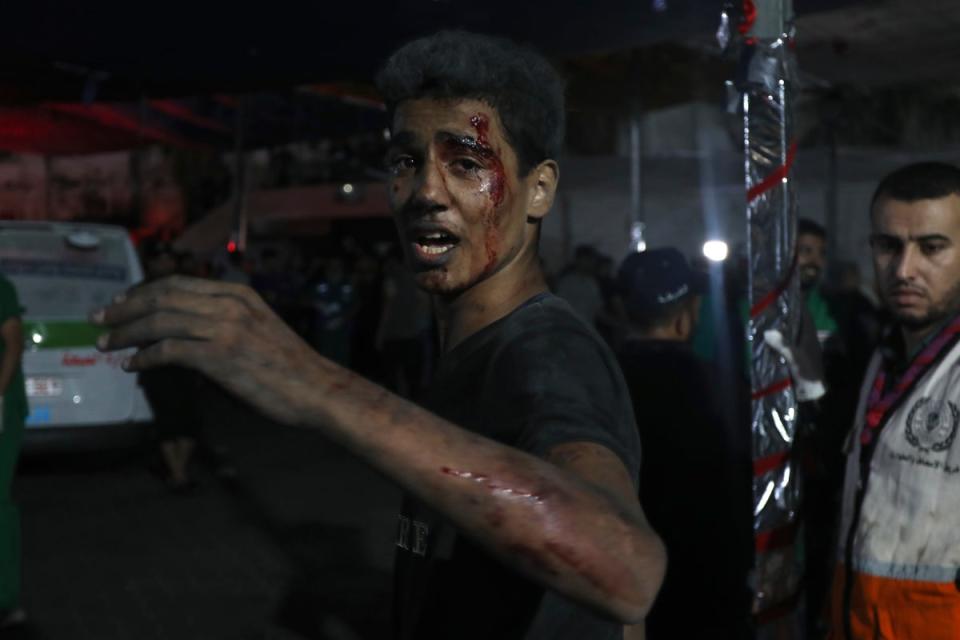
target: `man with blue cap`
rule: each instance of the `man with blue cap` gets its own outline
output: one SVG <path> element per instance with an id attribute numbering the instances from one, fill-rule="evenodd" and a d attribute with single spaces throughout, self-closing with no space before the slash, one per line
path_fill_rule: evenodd
<path id="1" fill-rule="evenodd" d="M 617 284 L 629 324 L 626 337 L 617 354 L 629 387 L 644 451 L 640 480 L 640 500 L 653 528 L 662 536 L 670 558 L 663 587 L 647 619 L 647 638 L 744 637 L 749 619 L 749 596 L 746 579 L 752 552 L 749 455 L 744 446 L 735 447 L 728 434 L 735 433 L 735 419 L 722 410 L 715 377 L 688 344 L 696 326 L 701 296 L 707 289 L 707 276 L 692 269 L 683 255 L 675 248 L 659 248 L 629 255 L 619 269 Z M 689 616 L 691 602 L 696 602 L 701 615 Z"/>

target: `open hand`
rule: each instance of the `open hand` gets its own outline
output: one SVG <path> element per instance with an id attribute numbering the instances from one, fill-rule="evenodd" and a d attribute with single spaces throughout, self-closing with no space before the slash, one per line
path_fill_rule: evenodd
<path id="1" fill-rule="evenodd" d="M 137 346 L 138 352 L 123 363 L 126 370 L 135 371 L 166 365 L 179 365 L 197 370 L 276 420 L 292 424 L 304 422 L 303 407 L 307 399 L 324 390 L 324 382 L 330 384 L 343 370 L 319 356 L 275 314 L 251 288 L 242 285 L 178 276 L 173 276 L 131 289 L 108 306 L 91 314 L 91 321 L 107 330 L 98 340 L 97 348 L 106 352 Z"/>

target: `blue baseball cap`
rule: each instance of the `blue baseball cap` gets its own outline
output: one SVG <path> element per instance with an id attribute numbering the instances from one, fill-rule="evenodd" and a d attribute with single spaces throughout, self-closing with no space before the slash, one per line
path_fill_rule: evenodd
<path id="1" fill-rule="evenodd" d="M 648 250 L 628 255 L 622 262 L 618 272 L 617 282 L 618 288 L 628 312 L 641 313 L 653 311 L 660 307 L 674 302 L 690 295 L 699 295 L 706 292 L 708 280 L 706 274 L 693 270 L 681 252 L 671 247 Z"/>

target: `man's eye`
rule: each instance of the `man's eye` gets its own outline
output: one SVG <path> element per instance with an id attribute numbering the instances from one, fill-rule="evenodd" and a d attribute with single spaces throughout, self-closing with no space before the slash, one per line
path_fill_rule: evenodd
<path id="1" fill-rule="evenodd" d="M 920 246 L 921 252 L 925 255 L 933 255 L 941 251 L 947 247 L 942 243 L 921 243 Z"/>
<path id="2" fill-rule="evenodd" d="M 469 158 L 458 158 L 451 163 L 453 167 L 465 172 L 473 172 L 482 168 L 482 165 L 475 161 Z"/>

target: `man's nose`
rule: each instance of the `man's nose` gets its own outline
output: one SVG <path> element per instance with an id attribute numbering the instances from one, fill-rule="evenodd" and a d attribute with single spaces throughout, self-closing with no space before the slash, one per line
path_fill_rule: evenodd
<path id="1" fill-rule="evenodd" d="M 894 266 L 897 279 L 910 281 L 915 278 L 919 254 L 917 248 L 910 244 L 907 244 L 897 257 Z"/>
<path id="2" fill-rule="evenodd" d="M 426 159 L 421 169 L 417 174 L 414 186 L 414 194 L 419 200 L 447 205 L 449 200 L 449 195 L 443 170 L 438 161 L 432 155 Z"/>

